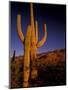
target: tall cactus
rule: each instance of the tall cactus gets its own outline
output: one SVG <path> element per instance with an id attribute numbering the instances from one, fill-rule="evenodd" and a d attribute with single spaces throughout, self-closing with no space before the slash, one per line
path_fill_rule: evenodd
<path id="1" fill-rule="evenodd" d="M 30 12 L 31 10 L 30 16 L 31 20 L 31 24 L 29 25 L 28 26 L 25 38 L 24 37 L 23 32 L 22 34 L 21 23 L 21 15 L 18 14 L 17 17 L 17 29 L 18 35 L 22 43 L 23 45 L 24 43 L 24 76 L 23 87 L 28 87 L 28 82 L 30 74 L 30 71 L 31 73 L 31 78 L 34 79 L 37 75 L 37 70 L 34 65 L 34 63 L 37 58 L 37 48 L 41 47 L 44 43 L 46 41 L 47 33 L 46 28 L 46 24 L 44 24 L 44 35 L 41 41 L 38 42 L 38 21 L 35 22 L 35 26 L 34 23 L 33 9 L 33 5 L 31 2 L 30 7 Z M 31 72 L 30 70 L 30 59 L 32 63 L 31 67 Z"/>
<path id="2" fill-rule="evenodd" d="M 37 56 L 36 52 L 37 54 L 37 47 L 41 47 L 44 43 L 46 40 L 47 33 L 46 30 L 46 24 L 44 24 L 44 36 L 42 40 L 38 43 L 38 22 L 37 21 L 35 22 L 36 24 L 34 27 L 34 22 L 33 9 L 33 4 L 31 2 L 30 6 L 31 16 L 31 59 L 32 65 L 31 63 L 32 67 L 31 65 L 32 70 L 31 73 L 31 77 L 32 79 L 36 77 L 37 75 L 37 70 L 35 66 L 34 67 L 34 63 L 37 57 L 36 54 Z"/>

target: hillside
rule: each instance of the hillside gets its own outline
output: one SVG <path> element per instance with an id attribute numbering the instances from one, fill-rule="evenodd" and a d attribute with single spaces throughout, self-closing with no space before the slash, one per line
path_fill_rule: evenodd
<path id="1" fill-rule="evenodd" d="M 66 53 L 65 49 L 61 49 L 61 50 L 50 51 L 50 52 L 39 54 L 38 53 L 37 58 L 35 62 L 36 67 L 38 70 L 38 76 L 36 80 L 32 81 L 30 79 L 30 82 L 29 80 L 30 84 L 31 87 L 36 86 L 48 86 L 61 85 L 65 85 L 66 83 L 66 55 L 65 51 Z M 24 59 L 23 61 L 23 56 L 19 56 L 17 57 L 11 58 L 11 62 L 9 63 L 11 63 L 10 67 L 11 69 L 11 71 L 10 75 L 11 79 L 10 85 L 11 83 L 11 88 L 17 88 L 22 87 L 23 77 L 23 63 Z"/>

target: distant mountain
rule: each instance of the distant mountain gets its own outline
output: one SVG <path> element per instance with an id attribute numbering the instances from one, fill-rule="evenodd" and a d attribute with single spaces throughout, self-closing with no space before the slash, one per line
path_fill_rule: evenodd
<path id="1" fill-rule="evenodd" d="M 51 66 L 55 66 L 60 64 L 61 63 L 65 62 L 66 57 L 64 56 L 66 56 L 66 52 L 65 49 L 60 49 L 62 50 L 56 50 L 49 52 L 40 54 L 39 56 L 38 54 L 37 62 L 38 66 L 42 67 Z"/>
<path id="2" fill-rule="evenodd" d="M 35 61 L 37 66 L 39 67 L 39 66 L 43 67 L 44 66 L 45 67 L 51 65 L 49 66 L 53 65 L 54 66 L 59 64 L 57 63 L 65 62 L 66 56 L 65 58 L 66 52 L 66 50 L 64 49 L 59 49 L 61 50 L 56 50 L 44 53 L 39 54 L 37 55 L 37 59 Z M 16 56 L 13 62 L 19 63 L 23 63 L 24 59 L 24 56 Z"/>

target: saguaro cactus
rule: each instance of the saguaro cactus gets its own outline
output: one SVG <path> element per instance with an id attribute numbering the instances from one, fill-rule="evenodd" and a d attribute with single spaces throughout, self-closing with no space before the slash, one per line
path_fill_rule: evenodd
<path id="1" fill-rule="evenodd" d="M 41 47 L 44 43 L 46 41 L 47 33 L 46 28 L 46 24 L 44 24 L 44 35 L 41 41 L 38 42 L 38 21 L 35 22 L 36 23 L 34 26 L 34 21 L 33 10 L 33 5 L 34 4 L 30 3 L 30 9 L 31 13 L 30 14 L 31 22 L 29 26 L 28 24 L 28 26 L 25 38 L 24 37 L 23 32 L 22 34 L 21 23 L 21 15 L 18 14 L 17 17 L 17 29 L 18 35 L 22 43 L 23 45 L 24 43 L 24 76 L 23 87 L 28 87 L 28 83 L 30 72 L 31 72 L 31 76 L 32 79 L 36 78 L 37 74 L 37 70 L 34 65 L 34 63 L 37 58 L 37 48 Z M 31 66 L 31 71 L 30 70 L 30 59 L 32 63 Z"/>
<path id="2" fill-rule="evenodd" d="M 36 24 L 34 27 L 34 21 L 33 10 L 33 4 L 31 2 L 30 6 L 31 16 L 31 59 L 32 65 L 31 63 L 32 67 L 31 65 L 32 70 L 31 73 L 31 78 L 34 79 L 37 75 L 37 70 L 35 66 L 34 67 L 34 63 L 37 57 L 36 54 L 37 56 L 36 52 L 37 54 L 37 48 L 41 47 L 44 43 L 46 40 L 47 35 L 46 28 L 46 24 L 44 24 L 44 35 L 43 39 L 39 42 L 38 41 L 38 21 L 35 22 Z M 35 29 L 35 27 L 36 27 L 36 28 Z"/>
<path id="3" fill-rule="evenodd" d="M 17 31 L 20 38 L 20 39 L 24 45 L 24 67 L 23 74 L 24 72 L 23 76 L 24 74 L 23 78 L 24 76 L 23 87 L 28 87 L 28 82 L 30 71 L 30 45 L 31 33 L 31 29 L 30 25 L 28 25 L 26 35 L 24 40 L 23 32 L 22 34 L 21 29 L 21 16 L 19 15 L 17 15 Z"/>

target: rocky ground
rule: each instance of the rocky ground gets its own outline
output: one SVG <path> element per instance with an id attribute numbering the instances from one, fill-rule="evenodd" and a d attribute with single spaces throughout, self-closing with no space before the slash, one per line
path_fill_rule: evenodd
<path id="1" fill-rule="evenodd" d="M 52 86 L 61 85 L 65 85 L 66 83 L 66 55 L 65 51 L 66 53 L 65 49 L 61 49 L 61 50 L 50 51 L 50 52 L 39 54 L 37 55 L 37 59 L 35 63 L 38 70 L 38 75 L 37 79 L 32 81 L 32 80 L 29 81 L 30 85 L 30 87 L 34 87 L 39 86 L 37 87 L 44 86 Z M 23 56 L 17 56 L 19 57 L 11 58 L 10 63 L 10 70 L 11 68 L 10 73 L 10 79 L 11 77 L 10 82 L 10 88 L 20 88 L 22 87 L 23 79 Z"/>

